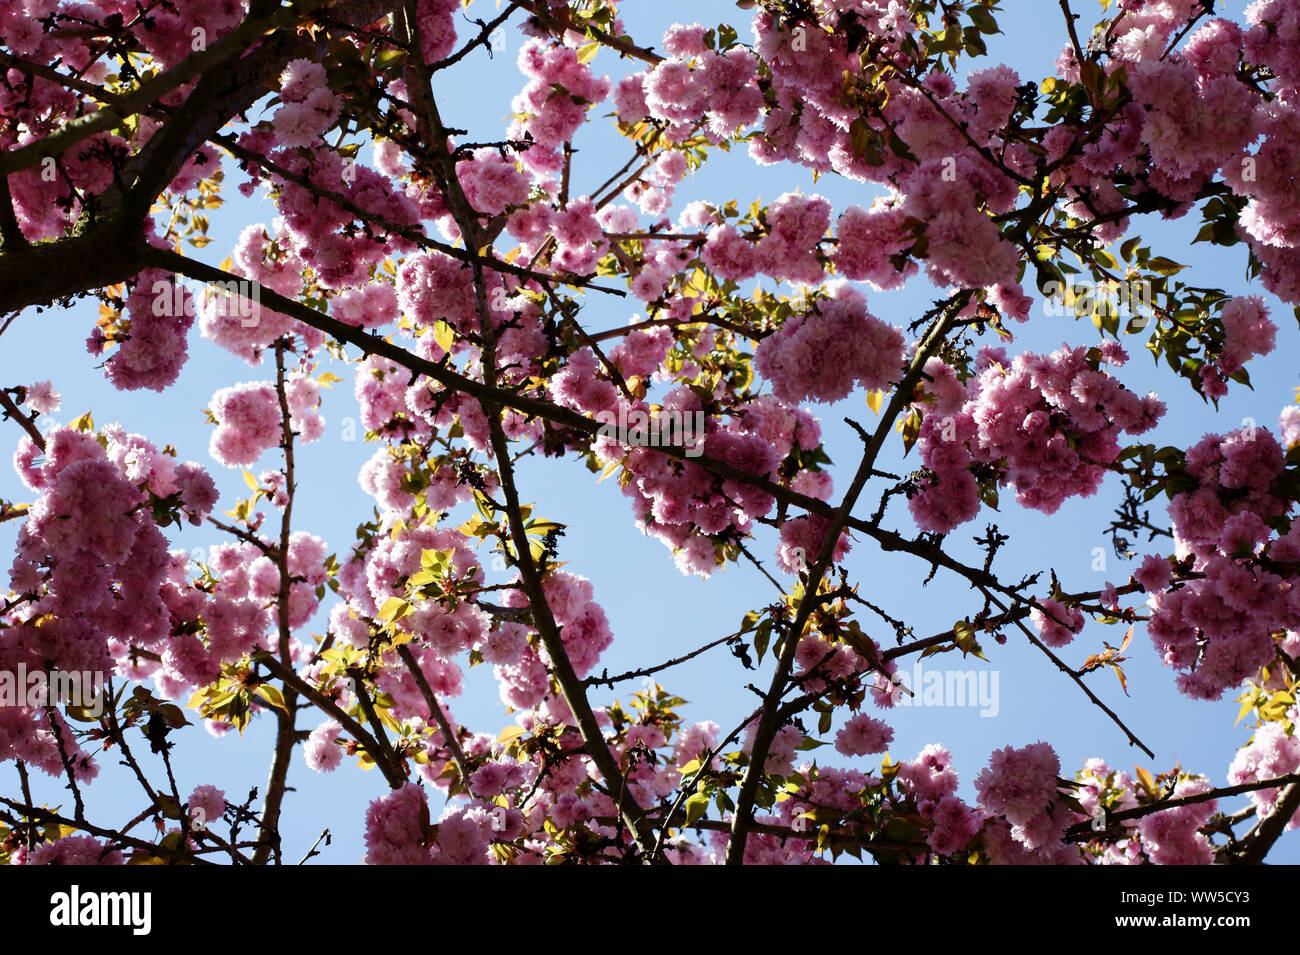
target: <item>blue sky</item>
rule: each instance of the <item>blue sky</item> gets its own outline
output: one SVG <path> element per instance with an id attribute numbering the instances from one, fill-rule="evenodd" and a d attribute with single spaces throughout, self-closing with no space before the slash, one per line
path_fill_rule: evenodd
<path id="1" fill-rule="evenodd" d="M 890 756 L 909 759 L 930 741 L 952 750 L 965 797 L 993 748 L 1044 739 L 1055 746 L 1067 776 L 1093 755 L 1130 771 L 1134 762 L 1158 773 L 1179 764 L 1224 785 L 1228 764 L 1250 731 L 1233 725 L 1237 708 L 1230 698 L 1214 705 L 1182 698 L 1139 627 L 1128 662 L 1129 698 L 1109 672 L 1089 675 L 1090 685 L 1158 755 L 1151 762 L 1063 675 L 1013 630 L 1004 646 L 986 645 L 988 663 L 951 654 L 926 659 L 924 666 L 998 670 L 1000 695 L 998 715 L 983 719 L 974 708 L 899 708 L 887 716 L 896 733 Z M 660 662 L 737 629 L 744 612 L 771 600 L 774 588 L 748 565 L 735 565 L 705 582 L 679 574 L 666 547 L 636 531 L 628 503 L 613 480 L 599 484 L 580 462 L 529 458 L 518 468 L 521 493 L 541 515 L 568 525 L 560 555 L 568 571 L 590 577 L 616 637 L 600 664 L 615 672 Z M 201 412 L 214 391 L 233 382 L 273 378 L 274 366 L 251 367 L 193 333 L 183 376 L 166 394 L 118 392 L 107 383 L 81 345 L 96 320 L 91 299 L 65 309 L 29 310 L 6 332 L 0 352 L 0 385 L 9 386 L 50 378 L 63 395 L 62 421 L 93 408 L 97 424 L 115 421 L 210 467 L 228 508 L 247 491 L 238 471 L 224 469 L 206 455 L 210 430 Z M 1121 495 L 1112 476 L 1094 498 L 1070 501 L 1051 517 L 1017 508 L 1006 493 L 1001 508 L 951 534 L 947 545 L 959 556 L 979 553 L 970 541 L 990 519 L 1013 538 L 996 565 L 1009 580 L 1052 566 L 1070 591 L 1126 581 L 1131 568 L 1112 554 L 1104 530 Z M 1279 410 L 1293 400 L 1295 328 L 1290 309 L 1268 297 L 1281 332 L 1277 351 L 1250 364 L 1254 391 L 1235 386 L 1216 414 L 1180 379 L 1151 365 L 1137 338 L 1126 341 L 1133 359 L 1120 375 L 1129 388 L 1160 393 L 1170 411 L 1148 441 L 1187 445 L 1209 431 L 1230 431 L 1247 418 L 1274 429 Z M 345 439 L 344 419 L 358 417 L 348 368 L 336 363 L 332 369 L 346 380 L 324 395 L 325 437 L 299 449 L 295 527 L 319 534 L 342 556 L 374 505 L 355 478 L 374 446 Z M 334 838 L 319 860 L 346 864 L 361 859 L 364 807 L 386 789 L 381 775 L 347 766 L 324 777 L 295 760 L 283 829 L 286 858 L 295 862 L 327 826 Z M 907 555 L 883 554 L 860 538 L 844 564 L 864 595 L 913 624 L 917 637 L 932 634 L 979 610 L 982 602 L 963 582 L 941 574 L 922 587 L 929 567 Z M 869 205 L 876 189 L 792 166 L 757 167 L 740 151 L 715 157 L 678 187 L 676 210 L 690 200 L 772 200 L 791 189 L 825 195 L 839 211 L 849 204 Z M 447 125 L 470 128 L 472 140 L 499 139 L 522 79 L 514 63 L 521 38 L 510 32 L 505 53 L 477 51 L 435 87 Z M 213 740 L 198 724 L 175 735 L 174 759 L 183 796 L 200 783 L 217 783 L 232 800 L 265 783 L 273 726 L 260 720 L 238 737 Z M 721 649 L 659 677 L 667 688 L 688 700 L 687 718 L 713 720 L 728 730 L 753 708 L 755 698 L 743 685 L 766 682 Z M 1043 0 L 1006 0 L 986 66 L 1005 61 L 1026 81 L 1048 77 L 1065 36 L 1057 5 Z M 1171 224 L 1145 217 L 1133 227 L 1155 251 L 1192 267 L 1179 277 L 1191 284 L 1262 293 L 1245 279 L 1245 249 L 1187 245 L 1200 221 L 1196 214 Z M 748 37 L 747 15 L 730 2 L 664 3 L 630 0 L 622 13 L 633 35 L 653 44 L 671 21 L 732 22 Z M 572 193 L 580 194 L 603 182 L 630 154 L 601 109 L 579 135 Z M 242 200 L 233 189 L 243 174 L 229 169 L 224 207 L 211 215 L 213 244 L 194 255 L 216 264 L 227 254 L 242 226 L 275 217 L 269 199 Z M 835 406 L 817 406 L 839 491 L 847 485 L 861 444 L 841 419 L 847 414 L 870 427 L 873 415 L 857 395 Z M 466 671 L 466 694 L 450 703 L 456 717 L 475 731 L 493 733 L 513 721 L 499 701 L 489 666 Z M 120 824 L 140 810 L 140 792 L 110 755 L 90 795 L 91 818 L 103 826 Z M 1045 350 L 1099 340 L 1092 324 L 1036 312 L 1010 349 Z M 872 312 L 904 327 L 940 294 L 921 277 L 896 294 L 867 293 Z M 636 301 L 589 298 L 583 326 L 594 331 L 623 324 L 636 312 Z M 1123 633 L 1092 622 L 1061 656 L 1073 666 Z M 894 440 L 878 466 L 901 474 L 920 465 Z M 173 546 L 206 549 L 223 542 L 217 531 L 188 528 Z M 638 67 L 602 51 L 593 67 L 615 78 Z M 0 498 L 26 500 L 29 495 L 7 466 L 0 474 Z M 69 801 L 54 781 L 39 778 L 36 796 L 53 804 Z M 907 509 L 895 500 L 884 524 L 912 534 Z M 1300 839 L 1284 837 L 1272 858 L 1300 862 Z M 752 550 L 770 564 L 775 536 L 765 529 Z M 1099 8 L 1094 0 L 1078 0 L 1085 31 Z M 888 646 L 893 634 L 864 617 L 863 627 Z M 16 527 L 0 524 L 0 545 L 9 553 Z M 868 485 L 862 508 L 871 511 L 883 486 Z M 0 787 L 16 789 L 13 768 L 0 768 Z M 493 5 L 477 0 L 468 13 L 487 18 Z M 0 443 L 12 449 L 19 432 L 10 424 Z M 1106 570 L 1093 570 L 1096 547 L 1105 548 Z M 1228 3 L 1226 15 L 1239 19 L 1245 3 Z M 253 470 L 278 466 L 270 451 Z M 625 701 L 638 686 L 619 687 Z M 594 693 L 598 705 L 615 695 Z"/>

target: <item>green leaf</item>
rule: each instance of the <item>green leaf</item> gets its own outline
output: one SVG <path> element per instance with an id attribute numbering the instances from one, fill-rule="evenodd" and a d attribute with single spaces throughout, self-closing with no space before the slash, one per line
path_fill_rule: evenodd
<path id="1" fill-rule="evenodd" d="M 181 819 L 181 810 L 180 805 L 176 798 L 169 794 L 159 794 L 157 798 L 157 807 L 164 817 L 171 819 Z"/>
<path id="2" fill-rule="evenodd" d="M 1103 249 L 1096 249 L 1093 254 L 1095 260 L 1106 268 L 1114 270 L 1119 268 L 1119 264 L 1111 253 Z"/>
<path id="3" fill-rule="evenodd" d="M 761 664 L 764 655 L 768 647 L 769 643 L 772 626 L 771 619 L 765 619 L 758 627 L 755 637 L 754 644 L 757 655 L 757 662 Z"/>
<path id="4" fill-rule="evenodd" d="M 164 718 L 168 724 L 174 729 L 179 729 L 185 726 L 191 725 L 185 717 L 182 709 L 174 704 L 164 704 L 156 708 L 156 712 Z"/>
<path id="5" fill-rule="evenodd" d="M 978 56 L 986 56 L 988 51 L 980 32 L 976 27 L 963 28 L 961 35 L 962 44 L 967 54 L 973 57 Z"/>
<path id="6" fill-rule="evenodd" d="M 93 716 L 91 711 L 95 707 L 85 706 L 79 706 L 69 703 L 65 705 L 65 716 L 77 722 L 90 723 L 99 723 L 99 717 Z"/>
<path id="7" fill-rule="evenodd" d="M 989 10 L 983 7 L 976 7 L 969 10 L 968 13 L 972 22 L 980 32 L 987 34 L 995 34 L 1001 32 L 994 18 Z"/>
<path id="8" fill-rule="evenodd" d="M 497 740 L 498 742 L 505 743 L 522 736 L 526 733 L 523 727 L 516 725 L 511 725 L 504 728 L 499 734 Z"/>
<path id="9" fill-rule="evenodd" d="M 1161 275 L 1168 276 L 1176 274 L 1188 267 L 1164 257 L 1157 256 L 1151 259 L 1147 262 L 1147 268 Z"/>
<path id="10" fill-rule="evenodd" d="M 384 624 L 391 624 L 411 614 L 414 608 L 408 601 L 397 597 L 389 597 L 380 609 L 379 618 Z"/>
<path id="11" fill-rule="evenodd" d="M 280 710 L 287 712 L 287 707 L 281 691 L 275 686 L 268 684 L 261 684 L 257 690 L 257 694 L 273 707 Z"/>
<path id="12" fill-rule="evenodd" d="M 453 552 L 449 550 L 441 550 L 427 549 L 422 551 L 421 558 L 421 568 L 439 575 L 445 574 L 449 568 Z"/>
<path id="13" fill-rule="evenodd" d="M 419 572 L 408 579 L 408 588 L 412 590 L 417 589 L 434 582 L 439 579 L 439 575 L 431 571 L 425 570 Z"/>
<path id="14" fill-rule="evenodd" d="M 541 519 L 537 519 L 529 522 L 526 526 L 526 531 L 529 536 L 534 536 L 543 537 L 550 532 L 564 529 L 566 525 L 561 524 L 557 522 Z"/>
<path id="15" fill-rule="evenodd" d="M 685 807 L 686 825 L 691 825 L 703 816 L 707 810 L 710 802 L 710 796 L 706 793 L 696 793 L 686 800 Z"/>
<path id="16" fill-rule="evenodd" d="M 1153 796 L 1157 794 L 1158 792 L 1154 779 L 1149 771 L 1142 767 L 1135 767 L 1136 775 L 1140 783 L 1147 793 Z"/>
<path id="17" fill-rule="evenodd" d="M 375 67 L 377 71 L 385 71 L 396 68 L 400 62 L 406 58 L 406 53 L 398 49 L 387 49 L 377 55 L 374 61 Z"/>
<path id="18" fill-rule="evenodd" d="M 432 329 L 435 341 L 444 351 L 450 353 L 455 337 L 453 329 L 443 320 L 438 320 L 433 323 Z"/>
<path id="19" fill-rule="evenodd" d="M 903 440 L 905 454 L 909 452 L 918 439 L 922 421 L 921 415 L 916 410 L 912 410 L 902 424 L 900 428 Z"/>
<path id="20" fill-rule="evenodd" d="M 879 150 L 879 144 L 876 132 L 864 119 L 858 118 L 853 121 L 850 127 L 850 143 L 854 156 L 861 159 L 869 165 L 874 166 L 883 165 L 884 159 Z"/>

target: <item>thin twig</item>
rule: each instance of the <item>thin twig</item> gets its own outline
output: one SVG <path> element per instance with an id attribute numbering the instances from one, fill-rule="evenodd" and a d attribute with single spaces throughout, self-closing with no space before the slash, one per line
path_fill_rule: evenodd
<path id="1" fill-rule="evenodd" d="M 397 647 L 397 652 L 415 681 L 446 743 L 461 777 L 462 783 L 468 786 L 471 773 L 469 765 L 454 728 L 450 724 L 429 683 L 408 646 L 402 644 Z"/>

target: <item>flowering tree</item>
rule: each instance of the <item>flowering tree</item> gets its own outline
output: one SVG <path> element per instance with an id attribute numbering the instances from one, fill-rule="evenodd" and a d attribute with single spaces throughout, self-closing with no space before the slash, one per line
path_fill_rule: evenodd
<path id="1" fill-rule="evenodd" d="M 989 0 L 763 0 L 718 26 L 676 26 L 652 42 L 626 34 L 612 0 L 514 0 L 478 18 L 455 0 L 18 0 L 0 5 L 0 311 L 5 329 L 37 308 L 93 294 L 101 315 L 86 344 L 117 389 L 168 392 L 186 361 L 192 332 L 245 360 L 259 379 L 218 389 L 208 404 L 213 463 L 243 471 L 251 495 L 220 511 L 210 463 L 178 462 L 165 440 L 83 417 L 60 422 L 57 383 L 0 382 L 28 502 L 0 502 L 0 521 L 20 522 L 0 626 L 0 672 L 36 675 L 0 711 L 0 760 L 15 763 L 19 788 L 0 798 L 0 857 L 16 863 L 162 861 L 278 862 L 291 768 L 375 767 L 386 785 L 363 819 L 369 863 L 805 862 L 848 855 L 900 863 L 1255 863 L 1299 820 L 1300 528 L 1300 408 L 1284 409 L 1277 432 L 1251 423 L 1182 448 L 1141 443 L 1167 406 L 1124 385 L 1127 338 L 1168 366 L 1178 400 L 1217 403 L 1277 337 L 1263 299 L 1183 283 L 1179 264 L 1129 234 L 1135 216 L 1203 217 L 1199 240 L 1244 250 L 1251 276 L 1285 303 L 1299 303 L 1300 1 L 1259 0 L 1239 25 L 1200 0 L 1104 0 L 1096 27 L 1059 0 L 1064 48 L 1045 81 L 979 63 L 999 12 Z M 1213 700 L 1240 689 L 1254 729 L 1222 790 L 1185 769 L 1127 774 L 1095 759 L 1070 780 L 1047 742 L 994 751 L 968 805 L 941 744 L 903 762 L 886 756 L 905 658 L 1026 640 L 1144 750 L 1144 744 L 1093 691 L 1089 675 L 1119 666 L 1139 625 L 1188 697 Z M 614 636 L 589 582 L 563 561 L 563 526 L 534 511 L 515 471 L 522 454 L 578 458 L 623 489 L 636 527 L 663 542 L 684 575 L 740 564 L 773 597 L 691 654 L 617 675 L 596 671 Z M 1111 475 L 1123 494 L 1110 528 L 1137 569 L 1125 584 L 1084 591 L 1051 571 L 1008 580 L 996 560 L 1009 539 L 989 525 L 975 564 L 956 557 L 945 535 L 976 529 L 1003 494 L 1048 516 Z M 293 521 L 299 483 L 334 479 L 295 471 L 295 449 L 322 436 L 321 391 L 348 362 L 372 455 L 359 477 L 378 508 L 338 550 Z M 720 151 L 747 152 L 757 164 L 791 164 L 881 191 L 866 208 L 792 191 L 769 203 L 692 201 L 670 220 L 677 184 Z M 266 788 L 240 803 L 214 784 L 183 792 L 169 757 L 189 713 L 218 734 L 263 719 L 277 727 Z M 509 30 L 522 31 L 522 87 L 504 138 L 445 126 L 434 84 Z M 611 703 L 616 685 L 707 660 L 724 646 L 763 674 L 752 712 L 734 728 L 683 720 L 680 699 L 659 685 Z M 922 638 L 841 565 L 852 544 L 905 558 L 974 601 L 952 629 Z M 856 395 L 872 408 L 848 486 L 834 490 L 814 405 Z M 229 174 L 243 197 L 267 191 L 279 218 L 248 226 L 219 267 L 196 256 Z M 1013 329 L 1030 319 L 1037 292 L 1096 325 L 1102 342 L 1040 354 L 1014 348 Z M 627 148 L 591 195 L 572 194 L 575 147 L 608 103 Z M 491 666 L 515 724 L 470 730 L 448 708 L 470 665 Z M 138 817 L 124 828 L 95 819 L 92 782 L 104 757 L 123 761 L 139 783 Z M 942 296 L 903 328 L 872 315 L 863 289 L 897 290 L 923 272 Z M 1090 621 L 1125 633 L 1075 668 L 1060 655 Z M 228 535 L 201 565 L 168 543 L 185 522 Z M 51 674 L 104 673 L 102 694 L 78 701 L 50 691 Z M 626 326 L 597 331 L 583 308 L 611 298 L 636 315 Z M 31 772 L 62 779 L 71 805 L 36 805 Z M 920 458 L 907 476 L 880 471 L 881 452 L 897 442 Z M 507 584 L 485 582 L 492 553 L 510 569 Z M 766 527 L 780 535 L 774 559 L 753 546 Z M 1215 800 L 1242 793 L 1250 807 L 1226 816 Z M 799 755 L 830 741 L 837 755 L 809 762 Z"/>

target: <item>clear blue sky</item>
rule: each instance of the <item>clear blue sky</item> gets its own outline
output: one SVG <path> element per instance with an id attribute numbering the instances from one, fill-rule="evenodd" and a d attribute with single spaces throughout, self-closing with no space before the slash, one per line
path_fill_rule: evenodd
<path id="1" fill-rule="evenodd" d="M 1011 630 L 1006 646 L 986 645 L 987 663 L 950 654 L 925 660 L 926 666 L 998 669 L 1001 705 L 996 718 L 981 718 L 975 709 L 901 708 L 886 716 L 896 732 L 891 757 L 910 758 L 929 742 L 941 742 L 953 752 L 966 798 L 993 748 L 1045 739 L 1055 746 L 1068 776 L 1092 755 L 1129 770 L 1135 763 L 1159 772 L 1178 764 L 1224 785 L 1229 762 L 1250 731 L 1234 725 L 1236 704 L 1194 702 L 1179 695 L 1140 628 L 1131 649 L 1128 698 L 1108 672 L 1089 676 L 1095 690 L 1158 755 L 1152 763 L 1047 660 Z M 521 493 L 546 517 L 568 525 L 560 553 L 569 570 L 591 579 L 616 636 L 601 662 L 612 672 L 657 663 L 735 630 L 744 612 L 771 600 L 772 586 L 745 564 L 703 581 L 679 574 L 666 547 L 638 533 L 615 481 L 600 483 L 578 462 L 527 458 L 520 468 Z M 25 313 L 5 335 L 0 353 L 0 385 L 9 386 L 51 378 L 64 397 L 60 421 L 92 408 L 98 425 L 115 421 L 210 467 L 223 493 L 223 509 L 247 491 L 237 470 L 227 471 L 206 456 L 209 433 L 201 411 L 214 391 L 233 382 L 272 378 L 273 367 L 252 368 L 192 333 L 191 357 L 177 385 L 164 394 L 118 392 L 106 383 L 81 345 L 96 319 L 93 299 L 67 309 Z M 1069 591 L 1125 581 L 1131 569 L 1112 554 L 1104 530 L 1120 497 L 1117 482 L 1109 478 L 1096 498 L 1072 501 L 1051 517 L 1018 509 L 1004 494 L 1002 509 L 958 530 L 947 543 L 959 555 L 977 553 L 969 540 L 990 518 L 1014 538 L 997 563 L 1008 578 L 1053 566 Z M 1290 309 L 1270 299 L 1281 333 L 1275 353 L 1250 365 L 1255 391 L 1235 386 L 1216 417 L 1183 381 L 1152 367 L 1137 339 L 1126 341 L 1134 360 L 1120 374 L 1134 391 L 1157 390 L 1170 409 L 1150 441 L 1186 445 L 1208 432 L 1237 428 L 1246 416 L 1274 429 L 1278 411 L 1293 399 L 1295 329 Z M 342 419 L 358 415 L 347 366 L 332 367 L 346 381 L 324 395 L 325 437 L 299 450 L 295 527 L 321 535 L 342 556 L 373 505 L 355 478 L 374 446 L 343 439 Z M 335 838 L 320 860 L 347 864 L 361 859 L 365 805 L 386 790 L 382 777 L 347 765 L 327 777 L 312 773 L 298 757 L 293 765 L 283 831 L 286 858 L 296 861 L 327 826 Z M 962 583 L 942 574 L 922 588 L 929 567 L 907 556 L 885 555 L 860 539 L 845 564 L 863 593 L 928 636 L 981 609 L 979 598 Z M 756 167 L 741 152 L 717 156 L 678 188 L 676 209 L 693 199 L 767 201 L 795 188 L 830 198 L 837 209 L 870 202 L 875 189 L 795 167 Z M 447 124 L 469 128 L 475 140 L 498 139 L 522 80 L 514 62 L 521 38 L 510 32 L 509 50 L 491 59 L 479 49 L 437 88 Z M 238 738 L 212 739 L 197 725 L 176 735 L 175 763 L 183 796 L 201 782 L 220 785 L 232 799 L 265 782 L 273 730 L 265 719 Z M 1027 82 L 1049 76 L 1065 35 L 1056 5 L 1045 0 L 1006 0 L 986 66 L 1005 61 Z M 660 677 L 665 686 L 690 702 L 685 715 L 731 727 L 755 704 L 744 683 L 766 683 L 721 649 Z M 1142 219 L 1134 227 L 1155 250 L 1193 267 L 1179 276 L 1191 284 L 1262 293 L 1245 280 L 1245 250 L 1187 245 L 1200 220 L 1195 214 L 1176 224 Z M 634 36 L 653 44 L 672 21 L 733 22 L 748 37 L 748 15 L 729 1 L 689 4 L 627 3 L 622 13 Z M 602 109 L 579 135 L 573 193 L 591 191 L 626 160 L 629 152 L 603 115 Z M 227 254 L 242 226 L 275 217 L 269 199 L 242 200 L 233 189 L 243 175 L 230 168 L 225 207 L 212 216 L 214 242 L 198 256 L 216 264 Z M 499 701 L 489 666 L 467 671 L 465 695 L 450 704 L 457 718 L 475 730 L 494 734 L 512 720 Z M 847 414 L 869 425 L 873 416 L 859 396 L 834 407 L 817 406 L 840 492 L 856 464 L 857 438 L 841 420 Z M 89 799 L 92 820 L 118 826 L 141 809 L 139 790 L 109 755 Z M 1098 340 L 1092 324 L 1037 315 L 1012 348 L 1046 349 Z M 921 278 L 899 293 L 867 295 L 873 313 L 904 327 L 939 294 Z M 589 331 L 625 324 L 637 303 L 599 297 L 582 315 Z M 1092 622 L 1062 656 L 1074 665 L 1123 633 Z M 222 542 L 216 531 L 189 528 L 174 546 L 205 549 Z M 919 466 L 895 441 L 880 466 L 901 473 Z M 7 466 L 0 475 L 0 498 L 26 500 L 28 494 Z M 634 67 L 602 50 L 594 68 L 615 78 Z M 36 796 L 53 804 L 69 801 L 56 784 L 40 776 Z M 1275 849 L 1276 861 L 1300 861 L 1300 841 L 1289 835 Z M 908 512 L 896 501 L 886 523 L 911 534 Z M 1085 30 L 1100 9 L 1094 0 L 1078 0 Z M 893 635 L 865 617 L 862 626 L 885 644 Z M 0 545 L 10 554 L 15 527 L 0 524 Z M 1093 572 L 1094 547 L 1106 548 L 1107 571 Z M 754 551 L 770 557 L 774 538 L 765 530 Z M 17 788 L 11 766 L 0 771 L 4 789 Z M 487 17 L 494 7 L 478 0 L 468 13 Z M 11 424 L 0 443 L 11 450 L 19 435 Z M 1245 3 L 1234 2 L 1225 14 L 1239 19 Z M 278 465 L 269 451 L 254 471 Z M 873 508 L 879 489 L 868 487 L 865 507 Z"/>

